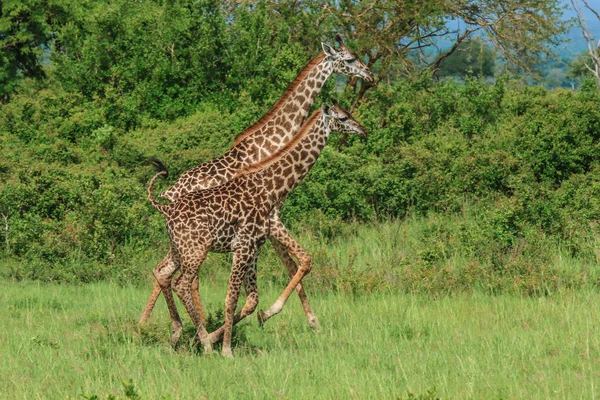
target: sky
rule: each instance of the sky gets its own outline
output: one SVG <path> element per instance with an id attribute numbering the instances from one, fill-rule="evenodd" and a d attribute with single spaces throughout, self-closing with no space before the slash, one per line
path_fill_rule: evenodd
<path id="1" fill-rule="evenodd" d="M 571 42 L 562 45 L 564 51 L 568 53 L 571 52 L 575 55 L 583 51 L 587 50 L 587 45 L 580 28 L 578 26 L 574 26 L 566 36 Z M 583 9 L 586 21 L 596 41 L 600 40 L 600 22 L 590 10 Z M 569 7 L 564 12 L 564 19 L 567 20 L 571 18 L 576 17 L 576 13 L 573 9 L 570 1 L 563 1 L 563 4 Z M 600 0 L 588 0 L 588 3 L 597 10 L 600 11 Z"/>

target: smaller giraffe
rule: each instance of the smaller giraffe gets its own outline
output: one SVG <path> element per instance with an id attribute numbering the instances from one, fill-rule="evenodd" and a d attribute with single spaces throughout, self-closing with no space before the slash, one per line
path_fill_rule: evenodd
<path id="1" fill-rule="evenodd" d="M 269 234 L 271 220 L 276 217 L 273 212 L 309 171 L 324 147 L 332 130 L 365 135 L 363 128 L 336 104 L 330 108 L 324 105 L 322 109 L 315 112 L 292 140 L 270 157 L 256 164 L 241 168 L 231 181 L 217 187 L 184 195 L 175 202 L 165 205 L 157 204 L 152 195 L 153 184 L 163 171 L 153 177 L 148 188 L 148 197 L 153 206 L 165 215 L 171 245 L 170 258 L 166 266 L 155 270 L 155 275 L 167 302 L 173 325 L 172 345 L 177 344 L 182 328 L 181 321 L 176 308 L 171 289 L 171 279 L 176 270 L 181 269 L 173 287 L 196 326 L 198 337 L 206 352 L 212 351 L 212 345 L 223 336 L 222 355 L 232 358 L 231 335 L 233 324 L 255 311 L 258 301 L 256 280 L 256 262 L 259 251 Z M 225 322 L 221 328 L 209 335 L 201 321 L 193 298 L 192 283 L 209 251 L 216 252 L 233 252 L 234 256 L 225 305 Z M 293 239 L 281 243 L 287 251 L 299 260 L 300 266 L 271 311 L 278 312 L 292 292 L 311 268 L 311 258 Z M 247 295 L 246 302 L 241 311 L 235 314 L 241 283 L 246 287 Z"/>

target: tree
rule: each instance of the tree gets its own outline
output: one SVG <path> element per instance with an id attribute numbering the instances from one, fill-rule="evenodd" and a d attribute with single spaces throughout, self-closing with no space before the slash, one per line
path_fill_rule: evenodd
<path id="1" fill-rule="evenodd" d="M 597 81 L 599 89 L 600 87 L 600 40 L 596 41 L 587 23 L 584 13 L 584 9 L 586 9 L 592 13 L 598 20 L 600 23 L 600 11 L 593 9 L 589 4 L 587 0 L 571 0 L 571 3 L 577 14 L 576 19 L 577 23 L 580 27 L 587 44 L 587 57 L 580 57 L 578 60 L 585 68 L 593 74 Z"/>
<path id="2" fill-rule="evenodd" d="M 491 48 L 477 40 L 471 40 L 460 43 L 455 52 L 442 60 L 439 67 L 438 76 L 452 76 L 463 77 L 468 74 L 481 75 L 481 76 L 490 77 L 494 75 L 495 61 L 494 54 Z"/>
<path id="3" fill-rule="evenodd" d="M 494 48 L 507 63 L 515 68 L 530 70 L 537 61 L 553 54 L 552 47 L 559 41 L 559 35 L 566 31 L 568 24 L 562 20 L 561 0 L 487 0 L 483 1 L 469 0 L 425 0 L 410 2 L 401 2 L 394 0 L 324 0 L 323 14 L 330 19 L 331 29 L 343 32 L 360 54 L 367 54 L 369 67 L 376 69 L 383 80 L 391 80 L 398 74 L 405 74 L 428 67 L 435 75 L 439 70 L 442 61 L 456 51 L 462 42 L 475 37 Z M 453 45 L 445 50 L 439 50 L 440 38 L 454 41 Z M 436 52 L 433 60 L 426 54 L 428 49 Z"/>
<path id="4" fill-rule="evenodd" d="M 14 91 L 23 77 L 44 78 L 45 74 L 42 64 L 43 54 L 47 52 L 53 38 L 53 32 L 57 25 L 65 20 L 67 6 L 62 1 L 34 0 L 5 0 L 0 3 L 0 102 L 8 101 L 10 93 Z"/>
<path id="5" fill-rule="evenodd" d="M 144 115 L 166 119 L 171 119 L 189 113 L 199 102 L 209 100 L 211 96 L 217 97 L 225 91 L 224 83 L 230 68 L 224 63 L 226 50 L 224 29 L 225 23 L 217 0 L 176 0 L 163 3 L 152 0 L 114 0 L 86 3 L 87 13 L 81 14 L 71 20 L 70 24 L 57 33 L 51 60 L 56 67 L 54 73 L 65 88 L 82 93 L 88 100 L 102 102 L 107 105 L 107 115 L 110 122 L 127 129 L 136 126 Z"/>

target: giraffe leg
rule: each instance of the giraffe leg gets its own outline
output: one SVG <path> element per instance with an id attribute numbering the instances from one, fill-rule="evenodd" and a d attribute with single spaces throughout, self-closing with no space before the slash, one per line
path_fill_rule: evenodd
<path id="1" fill-rule="evenodd" d="M 154 284 L 153 290 L 142 313 L 139 323 L 140 325 L 146 323 L 149 319 L 159 295 L 160 297 L 161 289 L 160 284 L 156 280 Z M 198 279 L 197 276 L 194 280 L 192 290 L 194 302 L 200 316 L 200 319 L 203 324 L 206 325 L 206 317 L 204 309 L 199 295 L 199 290 Z M 170 259 L 170 251 L 167 255 L 156 268 L 162 269 L 166 265 L 167 265 Z"/>
<path id="2" fill-rule="evenodd" d="M 194 257 L 182 256 L 182 265 L 181 272 L 174 284 L 173 288 L 184 305 L 193 322 L 197 332 L 198 339 L 203 345 L 205 354 L 212 352 L 212 344 L 207 340 L 208 334 L 204 325 L 201 320 L 200 314 L 196 308 L 196 301 L 193 290 L 193 281 L 198 279 L 198 269 L 205 259 L 207 254 L 207 248 L 202 248 L 197 251 L 192 253 Z M 198 301 L 200 300 L 198 291 L 195 292 L 198 296 Z"/>
<path id="3" fill-rule="evenodd" d="M 296 286 L 296 290 L 300 299 L 305 314 L 310 327 L 316 330 L 320 330 L 320 323 L 318 317 L 313 312 L 301 282 Z M 270 239 L 274 249 L 286 266 L 290 280 L 294 277 L 297 272 L 297 267 L 295 262 L 282 244 L 274 238 L 272 236 Z M 261 326 L 267 319 L 262 319 Z"/>
<path id="4" fill-rule="evenodd" d="M 233 320 L 233 324 L 234 326 L 243 319 L 254 312 L 258 304 L 258 295 L 256 275 L 256 268 L 257 256 L 248 265 L 248 269 L 245 274 L 244 279 L 244 284 L 247 296 L 245 304 L 240 312 L 236 313 Z M 221 339 L 224 331 L 224 326 L 222 326 L 209 335 L 209 339 L 212 343 L 216 343 Z"/>
<path id="5" fill-rule="evenodd" d="M 161 292 L 161 288 L 159 282 L 155 281 L 152 293 L 151 294 L 143 311 L 138 324 L 143 324 L 148 321 L 152 312 L 156 302 Z M 155 267 L 155 271 L 158 267 L 159 270 L 169 263 L 170 257 L 170 251 L 161 262 Z"/>
<path id="6" fill-rule="evenodd" d="M 154 273 L 157 283 L 158 283 L 163 294 L 169 311 L 172 323 L 172 335 L 170 339 L 171 346 L 175 347 L 182 333 L 182 323 L 177 310 L 174 300 L 171 288 L 171 282 L 173 275 L 180 265 L 171 256 L 164 265 L 162 263 L 155 267 Z"/>
<path id="7" fill-rule="evenodd" d="M 206 325 L 206 314 L 202 303 L 201 300 L 199 292 L 199 280 L 198 276 L 196 276 L 192 283 L 192 293 L 193 299 L 196 309 L 198 312 L 200 320 L 205 327 Z"/>
<path id="8" fill-rule="evenodd" d="M 285 242 L 293 241 L 293 239 L 281 221 L 279 215 L 280 207 L 275 207 L 270 216 L 270 239 L 274 249 L 286 267 L 290 280 L 293 278 L 297 271 L 296 263 L 290 255 L 287 249 L 282 243 Z M 316 330 L 320 330 L 320 324 L 317 316 L 313 313 L 302 284 L 300 283 L 295 287 L 300 299 L 310 327 Z M 258 314 L 260 324 L 267 320 L 261 320 L 261 314 Z"/>
<path id="9" fill-rule="evenodd" d="M 234 252 L 234 257 L 225 304 L 225 321 L 223 325 L 223 336 L 222 355 L 227 358 L 233 358 L 231 346 L 232 331 L 234 319 L 234 314 L 236 309 L 239 293 L 245 274 L 248 265 L 255 256 L 256 251 L 254 245 L 248 242 L 243 245 L 238 236 L 238 244 L 237 248 Z"/>
<path id="10" fill-rule="evenodd" d="M 258 316 L 259 324 L 261 325 L 274 315 L 280 312 L 288 298 L 301 281 L 303 277 L 309 273 L 311 269 L 311 260 L 306 251 L 300 247 L 298 243 L 289 235 L 285 238 L 281 237 L 280 243 L 289 253 L 297 258 L 300 262 L 300 266 L 280 296 L 272 306 L 266 311 L 260 310 Z"/>

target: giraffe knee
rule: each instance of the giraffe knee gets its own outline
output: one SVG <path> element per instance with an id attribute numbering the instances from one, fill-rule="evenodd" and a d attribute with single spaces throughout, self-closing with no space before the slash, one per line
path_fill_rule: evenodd
<path id="1" fill-rule="evenodd" d="M 180 298 L 186 293 L 187 282 L 183 279 L 183 275 L 181 274 L 180 274 L 173 284 L 173 288 Z"/>
<path id="2" fill-rule="evenodd" d="M 256 295 L 252 295 L 248 296 L 246 303 L 244 307 L 244 313 L 247 315 L 252 314 L 256 309 L 258 305 L 258 294 L 254 294 Z"/>
<path id="3" fill-rule="evenodd" d="M 301 262 L 299 269 L 300 271 L 303 275 L 307 275 L 311 271 L 312 267 L 312 261 L 310 257 L 306 256 L 307 257 L 304 257 L 300 260 Z"/>
<path id="4" fill-rule="evenodd" d="M 169 286 L 171 276 L 160 272 L 162 271 L 160 270 L 155 269 L 153 272 L 155 278 L 158 283 L 161 287 L 164 287 Z"/>

